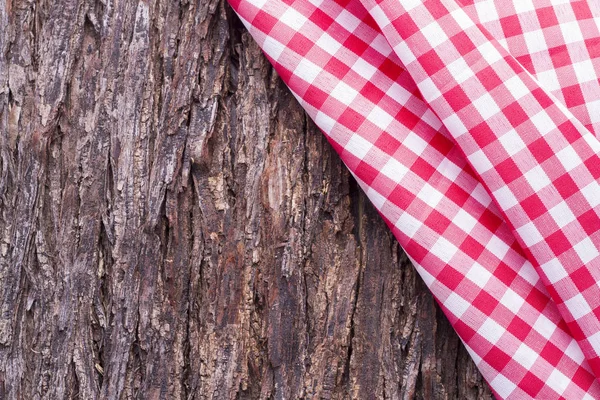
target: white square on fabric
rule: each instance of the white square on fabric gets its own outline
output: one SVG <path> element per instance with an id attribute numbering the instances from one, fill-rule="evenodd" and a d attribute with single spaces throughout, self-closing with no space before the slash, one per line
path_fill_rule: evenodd
<path id="1" fill-rule="evenodd" d="M 506 329 L 490 318 L 487 318 L 485 321 L 477 331 L 477 333 L 493 344 L 497 343 L 506 331 Z"/>
<path id="2" fill-rule="evenodd" d="M 449 40 L 444 31 L 436 21 L 434 21 L 421 29 L 421 32 L 428 42 L 432 49 L 443 43 Z"/>
<path id="3" fill-rule="evenodd" d="M 484 23 L 492 21 L 498 21 L 499 17 L 495 7 L 494 1 L 490 0 L 481 1 L 475 2 L 475 6 L 477 11 L 477 15 L 480 23 Z"/>
<path id="4" fill-rule="evenodd" d="M 487 244 L 486 249 L 496 256 L 498 259 L 503 260 L 506 255 L 511 248 L 501 239 L 497 235 L 493 235 L 490 239 Z"/>
<path id="5" fill-rule="evenodd" d="M 308 19 L 290 6 L 280 17 L 280 21 L 291 28 L 296 31 L 300 30 L 307 20 Z"/>
<path id="6" fill-rule="evenodd" d="M 528 222 L 528 223 L 517 228 L 516 230 L 519 235 L 527 247 L 530 247 L 544 240 L 544 238 L 539 231 L 533 222 Z"/>
<path id="7" fill-rule="evenodd" d="M 553 207 L 549 211 L 549 213 L 557 224 L 561 229 L 577 219 L 565 201 L 563 201 Z"/>
<path id="8" fill-rule="evenodd" d="M 529 369 L 535 362 L 539 358 L 539 354 L 524 343 L 521 344 L 513 356 L 516 361 L 526 369 Z"/>
<path id="9" fill-rule="evenodd" d="M 328 34 L 328 33 L 324 32 L 319 38 L 316 43 L 317 47 L 318 46 L 326 52 L 331 55 L 335 55 L 342 46 L 343 45 Z M 358 58 L 361 60 L 363 58 Z"/>
<path id="10" fill-rule="evenodd" d="M 519 202 L 514 195 L 508 186 L 503 186 L 493 192 L 493 194 L 499 204 L 503 208 L 501 209 L 507 210 L 518 204 Z"/>
<path id="11" fill-rule="evenodd" d="M 562 279 L 567 278 L 568 274 L 564 267 L 562 265 L 556 258 L 552 258 L 551 260 L 540 266 L 540 267 L 548 279 L 551 284 L 554 284 Z"/>
<path id="12" fill-rule="evenodd" d="M 315 118 L 315 122 L 318 127 L 326 133 L 329 134 L 336 123 L 336 121 L 324 113 L 320 111 L 316 114 Z"/>
<path id="13" fill-rule="evenodd" d="M 599 256 L 600 254 L 597 248 L 594 244 L 589 237 L 587 237 L 581 241 L 574 246 L 574 249 L 583 263 L 586 264 L 593 260 L 595 258 Z"/>
<path id="14" fill-rule="evenodd" d="M 266 36 L 264 41 L 262 47 L 266 54 L 272 58 L 276 61 L 278 61 L 281 54 L 284 50 L 285 46 L 271 37 L 272 36 Z"/>
<path id="15" fill-rule="evenodd" d="M 456 113 L 453 113 L 443 120 L 443 123 L 454 138 L 461 136 L 469 131 L 467 129 L 461 120 Z"/>
<path id="16" fill-rule="evenodd" d="M 469 280 L 476 284 L 479 287 L 483 289 L 488 282 L 492 276 L 492 274 L 478 263 L 474 263 L 467 273 L 466 276 Z"/>
<path id="17" fill-rule="evenodd" d="M 587 108 L 588 113 L 590 117 L 590 121 L 592 124 L 600 122 L 600 100 L 596 100 L 594 101 L 590 101 L 585 103 Z"/>
<path id="18" fill-rule="evenodd" d="M 362 58 L 358 58 L 352 67 L 352 70 L 365 79 L 368 80 L 377 72 L 377 68 L 367 62 Z"/>
<path id="19" fill-rule="evenodd" d="M 503 375 L 499 373 L 490 383 L 491 387 L 493 387 L 496 392 L 503 398 L 507 398 L 513 393 L 516 388 L 516 384 L 507 378 Z"/>
<path id="20" fill-rule="evenodd" d="M 344 9 L 340 13 L 334 20 L 341 26 L 345 27 L 349 32 L 353 32 L 361 25 L 361 21 L 355 16 L 351 13 Z M 263 1 L 269 1 L 265 0 Z"/>
<path id="21" fill-rule="evenodd" d="M 460 208 L 457 213 L 452 219 L 452 223 L 459 227 L 460 229 L 469 234 L 477 224 L 479 222 L 475 218 L 464 210 L 465 209 Z"/>
<path id="22" fill-rule="evenodd" d="M 548 47 L 547 43 L 542 30 L 532 30 L 534 31 L 523 32 L 523 37 L 525 40 L 527 48 L 530 54 L 533 54 L 542 51 L 547 51 Z M 513 3 L 516 4 L 517 2 Z"/>
<path id="23" fill-rule="evenodd" d="M 387 130 L 387 129 L 394 119 L 393 117 L 384 110 L 378 106 L 374 106 L 367 118 L 372 123 L 378 127 L 383 130 Z"/>
<path id="24" fill-rule="evenodd" d="M 306 58 L 302 58 L 298 65 L 294 70 L 294 74 L 302 79 L 307 82 L 311 84 L 315 81 L 316 78 L 322 70 L 320 67 L 310 61 Z"/>
<path id="25" fill-rule="evenodd" d="M 517 132 L 513 128 L 506 133 L 499 138 L 499 140 L 509 156 L 513 156 L 527 147 Z"/>
<path id="26" fill-rule="evenodd" d="M 572 315 L 575 319 L 579 319 L 584 316 L 592 312 L 592 310 L 585 298 L 580 292 L 578 294 L 569 299 L 563 302 L 569 310 Z"/>
<path id="27" fill-rule="evenodd" d="M 516 75 L 504 82 L 505 87 L 508 89 L 515 100 L 518 100 L 530 93 L 530 91 L 522 80 L 519 75 Z"/>
<path id="28" fill-rule="evenodd" d="M 556 126 L 545 110 L 542 110 L 530 118 L 530 120 L 534 125 L 538 131 L 542 136 L 545 135 L 554 129 L 556 129 Z"/>
<path id="29" fill-rule="evenodd" d="M 466 30 L 472 26 L 474 26 L 474 24 L 472 20 L 465 12 L 462 8 L 457 8 L 451 12 L 451 14 L 454 19 L 462 30 Z"/>
<path id="30" fill-rule="evenodd" d="M 562 22 L 559 24 L 564 40 L 567 45 L 571 43 L 580 42 L 584 40 L 582 35 L 581 28 L 577 21 L 572 21 L 570 22 Z"/>
<path id="31" fill-rule="evenodd" d="M 534 331 L 535 330 L 546 339 L 550 339 L 554 333 L 557 328 L 557 325 L 546 317 L 544 314 L 540 314 L 537 319 L 533 326 Z"/>
<path id="32" fill-rule="evenodd" d="M 548 91 L 552 92 L 562 89 L 555 69 L 550 69 L 546 71 L 541 71 L 536 73 L 536 77 L 540 83 L 543 88 Z"/>
<path id="33" fill-rule="evenodd" d="M 583 162 L 577 153 L 570 144 L 568 146 L 557 152 L 556 156 L 559 160 L 564 168 L 568 172 L 574 169 L 582 164 Z"/>
<path id="34" fill-rule="evenodd" d="M 462 56 L 454 61 L 447 65 L 446 69 L 447 68 L 450 73 L 455 79 L 458 84 L 461 84 L 470 78 L 474 76 L 473 71 L 468 65 Z"/>
<path id="35" fill-rule="evenodd" d="M 331 96 L 347 106 L 349 106 L 353 101 L 359 93 L 353 88 L 344 82 L 345 81 L 340 80 L 331 93 Z"/>
<path id="36" fill-rule="evenodd" d="M 478 150 L 467 157 L 478 173 L 484 173 L 488 171 L 494 167 L 494 166 L 482 150 Z"/>
<path id="37" fill-rule="evenodd" d="M 493 116 L 497 114 L 501 111 L 495 101 L 487 91 L 486 93 L 474 101 L 473 100 L 473 104 L 483 119 L 486 120 Z"/>
<path id="38" fill-rule="evenodd" d="M 586 199 L 592 208 L 594 208 L 600 205 L 600 184 L 595 181 L 590 183 L 580 190 L 580 192 Z"/>
<path id="39" fill-rule="evenodd" d="M 560 395 L 562 395 L 571 382 L 571 380 L 557 369 L 553 369 L 546 383 L 554 390 Z"/>
<path id="40" fill-rule="evenodd" d="M 380 172 L 392 180 L 396 182 L 400 182 L 409 171 L 409 168 L 408 168 L 394 158 L 390 158 L 386 163 L 381 169 Z"/>
<path id="41" fill-rule="evenodd" d="M 373 146 L 371 143 L 359 135 L 354 133 L 348 142 L 345 147 L 344 145 L 346 151 L 348 151 L 359 159 L 363 160 L 367 154 Z"/>
<path id="42" fill-rule="evenodd" d="M 551 184 L 551 181 L 543 169 L 540 165 L 537 165 L 531 169 L 524 174 L 524 176 L 529 184 L 532 188 L 534 192 L 537 192 L 543 188 Z"/>
<path id="43" fill-rule="evenodd" d="M 393 99 L 401 105 L 405 106 L 410 99 L 412 98 L 412 94 L 406 90 L 406 89 L 394 82 L 389 88 L 386 93 L 389 97 Z"/>
<path id="44" fill-rule="evenodd" d="M 514 291 L 512 289 L 508 288 L 503 296 L 500 300 L 501 305 L 502 304 L 512 312 L 517 314 L 518 312 L 525 302 L 525 299 L 518 294 Z"/>
<path id="45" fill-rule="evenodd" d="M 471 304 L 465 300 L 460 296 L 454 292 L 451 292 L 450 294 L 444 302 L 444 306 L 452 312 L 457 318 L 461 318 L 464 314 L 471 306 Z"/>
<path id="46" fill-rule="evenodd" d="M 582 83 L 598 79 L 593 64 L 591 60 L 585 60 L 573 64 L 573 68 L 575 72 L 577 79 L 578 83 Z"/>
<path id="47" fill-rule="evenodd" d="M 598 332 L 586 338 L 588 341 L 593 348 L 596 354 L 596 355 L 600 356 L 600 332 Z"/>
<path id="48" fill-rule="evenodd" d="M 403 212 L 399 218 L 395 225 L 399 229 L 405 234 L 411 238 L 413 238 L 416 233 L 421 227 L 424 224 L 406 212 Z"/>
<path id="49" fill-rule="evenodd" d="M 515 9 L 517 15 L 518 14 L 524 13 L 526 12 L 535 10 L 535 8 L 532 0 L 520 0 L 512 3 Z"/>
<path id="50" fill-rule="evenodd" d="M 453 257 L 458 251 L 458 248 L 444 237 L 440 236 L 438 239 L 430 249 L 430 251 L 433 255 L 437 257 L 445 263 L 448 264 Z"/>

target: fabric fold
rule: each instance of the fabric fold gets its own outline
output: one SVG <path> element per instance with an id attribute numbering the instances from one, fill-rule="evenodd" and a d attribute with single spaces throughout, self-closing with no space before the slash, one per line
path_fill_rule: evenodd
<path id="1" fill-rule="evenodd" d="M 529 244 L 514 233 L 522 220 L 492 196 L 495 179 L 470 158 L 469 145 L 475 146 L 491 162 L 495 153 L 468 137 L 478 132 L 470 128 L 460 136 L 451 122 L 473 126 L 470 114 L 462 115 L 450 106 L 462 100 L 465 112 L 472 102 L 461 85 L 474 69 L 485 71 L 489 60 L 482 57 L 464 58 L 447 71 L 446 53 L 419 61 L 411 60 L 408 51 L 417 51 L 424 42 L 408 45 L 406 39 L 425 28 L 426 40 L 443 41 L 445 25 L 438 28 L 422 25 L 421 12 L 390 14 L 402 9 L 403 4 L 415 4 L 414 11 L 423 6 L 422 2 L 402 1 L 376 4 L 354 0 L 230 0 L 231 5 L 293 93 L 333 146 L 384 219 L 430 289 L 498 398 L 589 399 L 600 398 L 600 387 L 586 359 L 591 354 L 584 339 L 578 344 L 571 330 L 581 321 L 572 314 L 576 308 L 552 301 L 557 285 L 549 284 L 548 276 L 535 271 L 539 263 Z M 464 10 L 462 22 L 481 12 L 486 14 L 487 29 L 475 24 L 485 37 L 484 47 L 502 54 L 504 50 L 493 45 L 493 38 L 484 34 L 489 27 L 494 28 L 496 19 L 490 17 L 490 1 L 466 1 L 455 10 Z M 547 96 L 554 111 L 549 117 L 551 121 L 561 115 L 575 126 L 577 134 L 594 127 L 595 121 L 589 112 L 582 131 L 583 109 L 578 105 L 568 109 Z M 466 93 L 434 106 L 427 91 L 430 87 L 444 93 L 448 90 L 461 90 Z M 452 46 L 470 46 L 465 28 L 458 26 Z M 380 27 L 386 18 L 399 24 L 400 40 Z M 484 137 L 489 137 L 504 146 L 498 132 L 492 129 Z M 536 82 L 531 79 L 523 83 L 529 94 L 536 90 Z M 569 202 L 573 215 L 581 216 L 578 202 Z M 429 12 L 435 21 L 444 16 L 443 9 Z M 511 135 L 508 145 L 513 153 L 519 144 Z M 429 71 L 433 65 L 440 66 L 438 80 Z M 529 164 L 519 159 L 519 175 Z M 577 158 L 582 150 L 568 141 Z M 594 87 L 582 88 L 582 96 L 590 95 Z M 506 97 L 488 92 L 494 102 Z M 596 143 L 585 136 L 582 142 L 591 147 Z M 587 235 L 594 247 L 598 242 L 595 236 Z M 555 75 L 561 79 L 570 74 L 559 71 Z M 576 183 L 581 177 L 574 173 L 570 178 Z M 544 232 L 552 228 L 538 222 Z M 520 67 L 514 58 L 508 66 Z M 517 190 L 515 198 L 522 199 L 524 194 Z M 503 186 L 512 189 L 511 182 L 502 182 Z M 568 114 L 573 108 L 578 120 Z M 556 144 L 551 141 L 547 144 L 551 151 Z M 516 129 L 515 136 L 525 143 Z M 522 62 L 527 52 L 519 53 Z"/>
<path id="2" fill-rule="evenodd" d="M 537 82 L 485 29 L 478 25 L 452 0 L 427 0 L 421 3 L 386 0 L 379 2 L 364 0 L 365 5 L 411 75 L 430 107 L 442 121 L 496 203 L 516 238 L 543 279 L 547 289 L 596 374 L 600 376 L 600 287 L 596 284 L 600 279 L 600 157 L 600 142 L 564 107 L 544 90 Z"/>

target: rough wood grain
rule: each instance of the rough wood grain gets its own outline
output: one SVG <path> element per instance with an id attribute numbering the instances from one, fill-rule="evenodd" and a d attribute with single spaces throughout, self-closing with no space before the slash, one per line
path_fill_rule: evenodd
<path id="1" fill-rule="evenodd" d="M 468 355 L 386 227 L 322 135 L 307 118 L 223 0 L 182 1 L 62 0 L 0 0 L 0 399 L 294 399 L 298 398 L 483 399 L 492 398 Z"/>

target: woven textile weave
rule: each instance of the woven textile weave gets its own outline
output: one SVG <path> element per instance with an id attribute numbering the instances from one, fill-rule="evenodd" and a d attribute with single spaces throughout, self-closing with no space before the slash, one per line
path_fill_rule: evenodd
<path id="1" fill-rule="evenodd" d="M 600 167 L 600 0 L 230 0 L 232 6 L 295 96 L 328 139 L 388 225 L 441 306 L 497 398 L 600 399 Z"/>

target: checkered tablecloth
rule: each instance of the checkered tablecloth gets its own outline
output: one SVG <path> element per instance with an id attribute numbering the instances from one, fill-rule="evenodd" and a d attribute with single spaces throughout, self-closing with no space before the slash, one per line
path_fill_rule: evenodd
<path id="1" fill-rule="evenodd" d="M 380 213 L 438 301 L 498 399 L 600 399 L 600 201 L 600 0 L 230 0 L 232 6 L 289 88 L 328 139 Z"/>

